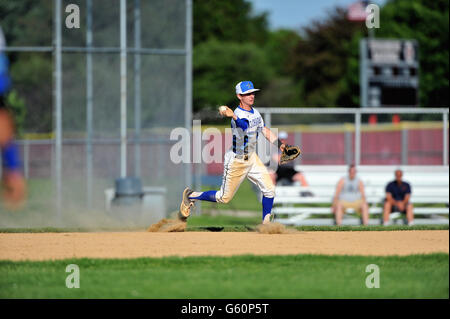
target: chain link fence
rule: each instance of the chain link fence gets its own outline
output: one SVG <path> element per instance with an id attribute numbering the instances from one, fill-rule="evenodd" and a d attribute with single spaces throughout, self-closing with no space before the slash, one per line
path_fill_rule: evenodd
<path id="1" fill-rule="evenodd" d="M 142 178 L 142 186 L 164 188 L 165 206 L 148 208 L 149 214 L 166 215 L 177 209 L 183 188 L 191 182 L 191 168 L 189 164 L 173 164 L 167 156 L 171 147 L 170 132 L 177 127 L 189 127 L 191 110 L 192 3 L 188 0 L 37 0 L 32 3 L 37 13 L 36 28 L 29 37 L 15 29 L 14 24 L 1 25 L 6 36 L 13 39 L 5 49 L 10 58 L 13 87 L 25 101 L 27 112 L 22 137 L 18 142 L 21 147 L 23 166 L 29 189 L 28 202 L 23 211 L 13 215 L 4 213 L 0 227 L 52 226 L 88 226 L 93 227 L 119 224 L 105 212 L 105 189 L 114 187 L 114 180 L 121 176 L 121 166 L 125 165 L 126 175 Z M 65 23 L 71 12 L 67 8 L 71 3 L 79 7 L 80 28 L 68 28 Z M 125 89 L 120 83 L 126 73 L 126 143 L 121 129 L 123 119 L 121 95 Z M 23 71 L 38 79 L 23 81 Z M 122 38 L 126 36 L 126 47 L 121 51 Z M 126 51 L 125 69 L 120 64 Z M 124 145 L 126 149 L 125 162 L 121 156 Z M 127 22 L 121 31 L 124 16 Z M 29 23 L 18 20 L 17 25 Z"/>

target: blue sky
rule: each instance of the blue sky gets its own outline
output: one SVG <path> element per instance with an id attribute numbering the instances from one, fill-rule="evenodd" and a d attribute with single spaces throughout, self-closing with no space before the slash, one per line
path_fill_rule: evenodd
<path id="1" fill-rule="evenodd" d="M 247 0 L 252 3 L 255 13 L 259 13 L 263 11 L 269 11 L 269 18 L 270 28 L 273 29 L 283 28 L 298 29 L 303 26 L 307 25 L 313 20 L 323 18 L 327 16 L 327 10 L 329 10 L 336 6 L 340 6 L 347 7 L 357 0 Z M 371 2 L 380 5 L 384 4 L 387 0 L 376 0 Z"/>

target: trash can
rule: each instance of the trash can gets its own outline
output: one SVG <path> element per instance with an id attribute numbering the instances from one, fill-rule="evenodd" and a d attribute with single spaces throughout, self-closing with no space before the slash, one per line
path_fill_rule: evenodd
<path id="1" fill-rule="evenodd" d="M 114 217 L 122 221 L 134 223 L 140 219 L 141 211 L 141 203 L 143 194 L 142 189 L 142 185 L 140 179 L 133 177 L 127 177 L 123 178 L 119 178 L 115 180 L 115 186 L 114 197 L 111 202 L 111 212 Z"/>
<path id="2" fill-rule="evenodd" d="M 160 220 L 167 217 L 167 208 L 166 199 L 167 189 L 164 187 L 150 187 L 152 186 L 143 187 L 140 179 L 133 177 L 115 179 L 115 190 L 109 189 L 105 190 L 105 207 L 108 213 L 116 219 L 122 221 L 126 224 L 132 224 L 142 226 L 147 226 Z"/>

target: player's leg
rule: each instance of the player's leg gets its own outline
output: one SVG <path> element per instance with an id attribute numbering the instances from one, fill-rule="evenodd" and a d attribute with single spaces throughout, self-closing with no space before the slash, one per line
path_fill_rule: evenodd
<path id="1" fill-rule="evenodd" d="M 22 207 L 24 203 L 26 195 L 26 185 L 25 180 L 20 170 L 21 165 L 18 146 L 12 141 L 2 147 L 1 154 L 3 169 L 3 174 L 2 181 L 3 190 L 2 194 L 5 200 L 5 203 L 8 209 L 18 209 Z"/>
<path id="2" fill-rule="evenodd" d="M 409 203 L 408 203 L 406 209 L 406 216 L 408 223 L 409 226 L 412 226 L 414 223 L 413 204 Z"/>
<path id="3" fill-rule="evenodd" d="M 202 192 L 196 192 L 192 190 L 188 187 L 183 190 L 182 199 L 180 204 L 179 215 L 180 218 L 186 220 L 190 216 L 190 212 L 191 208 L 195 205 L 195 200 L 202 200 L 216 202 L 215 195 L 217 191 L 213 190 Z M 227 153 L 225 156 L 225 166 L 227 161 Z"/>
<path id="4" fill-rule="evenodd" d="M 5 109 L 2 106 L 1 95 L 0 97 L 0 149 L 2 149 L 7 143 L 13 139 L 13 123 L 9 112 Z"/>
<path id="5" fill-rule="evenodd" d="M 209 191 L 199 192 L 191 191 L 193 192 L 188 194 L 188 198 L 192 201 L 199 200 L 214 202 L 217 202 L 216 197 L 217 190 L 210 190 Z"/>
<path id="6" fill-rule="evenodd" d="M 13 171 L 11 172 L 5 172 L 2 181 L 4 189 L 3 190 L 3 196 L 5 200 L 5 205 L 9 210 L 13 210 L 22 208 L 25 200 L 26 192 L 26 184 L 24 179 L 22 175 L 19 171 Z"/>
<path id="7" fill-rule="evenodd" d="M 345 210 L 344 202 L 342 200 L 338 200 L 337 205 L 336 203 L 335 214 L 335 219 L 336 225 L 340 226 L 342 223 L 342 221 Z"/>
<path id="8" fill-rule="evenodd" d="M 390 214 L 392 211 L 392 205 L 387 199 L 384 204 L 383 217 L 383 225 L 386 226 L 389 224 L 389 219 Z"/>
<path id="9" fill-rule="evenodd" d="M 224 171 L 222 183 L 220 190 L 215 193 L 215 201 L 222 203 L 228 203 L 234 196 L 239 187 L 246 176 L 250 167 L 248 160 L 239 159 L 235 158 L 234 153 L 229 152 L 226 157 L 224 165 Z"/>
<path id="10" fill-rule="evenodd" d="M 266 223 L 270 222 L 271 214 L 275 193 L 275 186 L 271 179 L 268 171 L 266 167 L 255 153 L 250 159 L 252 165 L 246 177 L 253 183 L 258 186 L 263 196 L 262 199 L 262 215 L 263 223 Z"/>
<path id="11" fill-rule="evenodd" d="M 306 187 L 308 187 L 309 186 L 308 182 L 307 182 L 305 177 L 301 172 L 297 172 L 292 178 L 294 182 L 299 182 L 301 186 Z"/>
<path id="12" fill-rule="evenodd" d="M 273 171 L 269 171 L 269 173 L 273 183 L 276 184 L 277 176 L 276 172 Z"/>
<path id="13" fill-rule="evenodd" d="M 361 215 L 362 223 L 364 226 L 368 225 L 369 219 L 369 207 L 366 201 L 360 200 L 358 204 L 359 205 L 358 209 Z"/>
<path id="14" fill-rule="evenodd" d="M 184 189 L 182 202 L 180 208 L 180 212 L 183 217 L 186 218 L 190 215 L 190 210 L 196 200 L 200 200 L 213 202 L 228 203 L 233 197 L 246 175 L 248 168 L 248 163 L 242 160 L 236 159 L 233 152 L 227 152 L 225 156 L 224 167 L 224 173 L 221 187 L 219 191 L 213 190 L 202 192 L 196 192 L 188 188 Z"/>

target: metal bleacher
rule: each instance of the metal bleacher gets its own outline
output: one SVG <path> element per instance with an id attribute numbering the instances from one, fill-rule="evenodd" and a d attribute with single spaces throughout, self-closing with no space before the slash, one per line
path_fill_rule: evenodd
<path id="1" fill-rule="evenodd" d="M 448 224 L 449 206 L 449 166 L 377 166 L 363 165 L 357 167 L 357 175 L 364 182 L 366 198 L 369 205 L 370 225 L 377 225 L 381 223 L 386 184 L 394 179 L 394 171 L 399 167 L 403 172 L 403 180 L 410 183 L 412 191 L 411 202 L 414 206 L 415 224 Z M 334 225 L 334 220 L 331 210 L 331 205 L 337 183 L 339 179 L 347 174 L 348 166 L 342 165 L 331 166 L 307 165 L 295 166 L 295 168 L 302 171 L 309 183 L 309 187 L 293 186 L 277 186 L 273 212 L 275 216 L 275 221 L 288 225 Z M 343 219 L 343 225 L 360 225 L 360 220 L 350 209 Z M 401 214 L 395 212 L 390 216 L 393 222 L 402 221 Z M 300 195 L 308 190 L 314 196 L 305 197 Z M 372 218 L 376 215 L 380 218 Z"/>

